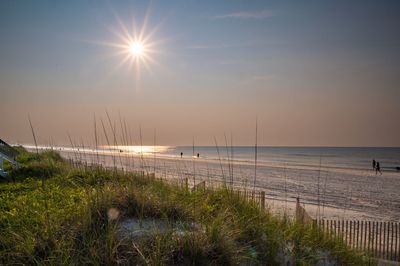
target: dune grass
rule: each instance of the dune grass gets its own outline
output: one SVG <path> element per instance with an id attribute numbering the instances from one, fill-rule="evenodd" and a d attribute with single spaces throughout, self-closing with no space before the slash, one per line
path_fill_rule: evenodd
<path id="1" fill-rule="evenodd" d="M 350 250 L 338 240 L 333 240 L 323 235 L 317 228 L 300 225 L 284 217 L 277 217 L 226 189 L 210 190 L 191 192 L 182 186 L 168 184 L 157 179 L 133 173 L 124 173 L 100 168 L 82 169 L 74 167 L 65 162 L 57 153 L 50 151 L 37 154 L 22 151 L 18 159 L 22 167 L 10 171 L 13 181 L 0 181 L 0 264 L 25 264 L 58 265 L 75 264 L 140 265 L 287 265 L 288 260 L 295 265 L 314 265 L 325 257 L 339 265 L 367 265 L 367 258 Z M 186 225 L 184 234 L 177 234 L 171 225 L 171 230 L 155 233 L 139 239 L 123 238 L 118 235 L 118 225 L 120 221 L 135 216 L 138 220 L 150 218 L 166 221 L 170 224 L 179 223 Z M 110 219 L 109 210 L 116 210 L 117 216 Z"/>

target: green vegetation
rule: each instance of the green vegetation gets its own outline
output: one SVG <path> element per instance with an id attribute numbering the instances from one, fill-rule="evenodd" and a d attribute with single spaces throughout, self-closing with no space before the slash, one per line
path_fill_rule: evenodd
<path id="1" fill-rule="evenodd" d="M 125 173 L 102 169 L 82 169 L 70 166 L 55 152 L 47 152 L 36 154 L 23 151 L 18 157 L 21 167 L 10 171 L 13 181 L 1 181 L 0 186 L 0 264 L 42 264 L 46 265 L 89 264 L 178 265 L 286 265 L 287 259 L 297 265 L 314 265 L 324 256 L 340 265 L 365 265 L 364 257 L 349 250 L 340 242 L 328 239 L 315 228 L 294 223 L 289 219 L 277 217 L 227 190 L 189 192 L 185 187 L 165 183 L 156 179 L 132 173 Z M 171 229 L 164 232 L 157 232 L 137 239 L 122 238 L 118 232 L 118 224 L 127 217 L 135 217 L 140 220 L 146 218 L 157 218 L 171 224 Z M 186 226 L 183 234 L 177 234 L 172 225 L 178 222 Z M 109 219 L 108 213 L 110 209 L 117 209 L 119 214 L 116 219 Z"/>

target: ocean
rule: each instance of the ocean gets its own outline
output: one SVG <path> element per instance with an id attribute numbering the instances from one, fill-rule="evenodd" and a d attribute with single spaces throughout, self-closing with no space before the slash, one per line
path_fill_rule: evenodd
<path id="1" fill-rule="evenodd" d="M 374 159 L 379 162 L 382 169 L 389 171 L 395 171 L 396 167 L 400 167 L 400 148 L 387 148 L 375 147 L 371 148 L 357 147 L 346 148 L 342 147 L 257 147 L 257 161 L 261 164 L 287 164 L 289 165 L 318 167 L 322 165 L 326 167 L 343 168 L 364 170 L 372 168 L 372 160 Z M 193 147 L 185 146 L 170 147 L 166 146 L 162 148 L 159 147 L 157 153 L 160 156 L 179 157 L 182 151 L 184 157 L 190 157 L 199 153 L 201 158 L 212 160 L 217 160 L 220 158 L 223 160 L 232 160 L 239 162 L 244 162 L 255 163 L 255 147 L 243 146 L 236 146 L 232 147 L 218 146 L 220 157 L 215 146 L 208 146 L 194 147 L 193 153 Z"/>

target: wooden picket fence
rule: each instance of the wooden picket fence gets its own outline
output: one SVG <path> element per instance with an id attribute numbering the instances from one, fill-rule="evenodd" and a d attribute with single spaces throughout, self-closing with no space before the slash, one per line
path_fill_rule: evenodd
<path id="1" fill-rule="evenodd" d="M 330 220 L 323 219 L 319 220 L 315 220 L 321 230 L 331 237 L 339 238 L 351 248 L 365 252 L 376 258 L 400 262 L 400 223 L 398 222 L 359 221 L 353 220 Z"/>
<path id="2" fill-rule="evenodd" d="M 339 238 L 349 247 L 355 250 L 364 252 L 372 257 L 387 260 L 400 262 L 400 222 L 385 222 L 358 220 L 333 220 L 327 219 L 313 220 L 301 205 L 299 199 L 297 199 L 295 218 L 298 222 L 317 225 L 324 234 L 328 237 Z M 255 191 L 237 188 L 232 188 L 232 192 L 240 196 L 249 201 L 259 205 L 263 210 L 266 206 L 266 196 L 265 191 Z M 200 189 L 203 190 L 207 188 L 211 189 L 222 186 L 209 183 L 208 186 L 205 181 L 203 181 L 193 186 L 192 191 Z M 188 188 L 188 179 L 186 178 L 180 183 Z"/>

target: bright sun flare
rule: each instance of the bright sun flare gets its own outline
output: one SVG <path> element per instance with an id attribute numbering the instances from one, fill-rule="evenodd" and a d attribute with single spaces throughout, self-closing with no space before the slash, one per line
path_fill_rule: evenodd
<path id="1" fill-rule="evenodd" d="M 131 42 L 129 46 L 129 50 L 132 56 L 136 57 L 140 57 L 141 56 L 144 54 L 144 45 L 140 42 Z"/>
<path id="2" fill-rule="evenodd" d="M 111 47 L 115 49 L 113 56 L 121 57 L 121 62 L 116 66 L 116 70 L 125 65 L 128 65 L 128 71 L 134 70 L 133 74 L 134 74 L 136 83 L 134 84 L 138 89 L 142 68 L 144 68 L 151 73 L 151 66 L 157 64 L 153 57 L 159 52 L 158 45 L 162 42 L 158 41 L 152 40 L 160 24 L 155 26 L 150 32 L 147 26 L 148 18 L 148 13 L 146 13 L 144 20 L 141 26 L 137 28 L 137 24 L 134 20 L 130 29 L 117 15 L 116 17 L 119 27 L 119 28 L 110 27 L 111 31 L 117 38 L 116 42 L 100 42 L 100 44 Z"/>

